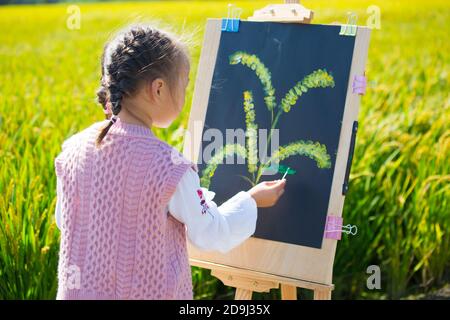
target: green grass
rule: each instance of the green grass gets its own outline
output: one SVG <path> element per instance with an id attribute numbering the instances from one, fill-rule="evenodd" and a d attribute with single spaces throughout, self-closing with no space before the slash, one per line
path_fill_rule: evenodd
<path id="1" fill-rule="evenodd" d="M 415 292 L 425 292 L 447 280 L 450 263 L 450 198 L 449 61 L 450 43 L 449 35 L 450 8 L 447 1 L 390 1 L 375 3 L 371 1 L 337 1 L 302 1 L 306 6 L 315 9 L 315 23 L 345 22 L 348 10 L 357 11 L 360 24 L 364 24 L 368 16 L 365 11 L 369 5 L 378 4 L 381 9 L 381 30 L 374 30 L 372 34 L 367 71 L 370 87 L 361 104 L 360 123 L 349 191 L 344 208 L 344 222 L 359 225 L 359 235 L 339 241 L 334 271 L 335 298 L 399 298 Z M 0 156 L 0 299 L 55 298 L 57 257 L 59 236 L 53 217 L 56 199 L 53 160 L 65 139 L 79 130 L 103 118 L 102 109 L 94 101 L 100 73 L 99 60 L 103 44 L 114 31 L 137 19 L 146 21 L 156 20 L 180 33 L 191 34 L 193 63 L 191 78 L 195 77 L 206 18 L 226 16 L 227 2 L 143 2 L 137 3 L 81 4 L 81 30 L 66 29 L 67 5 L 17 6 L 0 7 Z M 208 271 L 194 268 L 193 278 L 196 298 L 224 298 L 232 296 L 232 291 L 210 276 Z M 158 130 L 157 135 L 178 146 L 183 135 L 172 135 L 176 129 L 187 124 L 194 81 L 191 81 L 184 110 L 181 117 L 167 130 Z M 382 288 L 379 292 L 366 289 L 366 267 L 371 264 L 381 265 Z M 235 2 L 243 10 L 243 19 L 269 2 Z M 273 291 L 257 298 L 277 298 L 280 293 Z"/>

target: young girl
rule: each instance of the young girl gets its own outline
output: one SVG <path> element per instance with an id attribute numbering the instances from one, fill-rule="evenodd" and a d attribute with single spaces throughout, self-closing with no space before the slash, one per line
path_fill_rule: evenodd
<path id="1" fill-rule="evenodd" d="M 167 127 L 180 114 L 184 101 L 190 65 L 186 47 L 171 34 L 146 26 L 134 26 L 122 32 L 105 46 L 102 61 L 102 77 L 98 97 L 108 118 L 96 123 L 67 139 L 63 144 L 61 153 L 54 159 L 57 178 L 57 196 L 56 221 L 61 233 L 58 273 L 58 299 L 193 299 L 191 274 L 186 247 L 186 233 L 192 244 L 204 250 L 217 250 L 224 253 L 240 244 L 254 233 L 257 217 L 257 207 L 273 206 L 284 191 L 285 180 L 262 182 L 249 190 L 240 192 L 218 207 L 213 201 L 214 193 L 201 188 L 196 166 L 152 133 L 151 127 Z"/>

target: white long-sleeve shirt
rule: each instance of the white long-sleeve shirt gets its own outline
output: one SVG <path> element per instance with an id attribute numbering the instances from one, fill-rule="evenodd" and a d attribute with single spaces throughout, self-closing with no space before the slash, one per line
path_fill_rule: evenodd
<path id="1" fill-rule="evenodd" d="M 218 207 L 212 200 L 216 193 L 200 187 L 200 180 L 198 174 L 190 167 L 187 172 L 181 178 L 168 204 L 167 209 L 176 219 L 185 224 L 188 238 L 192 244 L 202 250 L 209 251 L 216 250 L 222 253 L 225 253 L 237 246 L 251 236 L 255 232 L 257 217 L 257 207 L 256 202 L 252 196 L 246 191 L 241 191 Z M 57 201 L 55 213 L 56 223 L 59 229 L 61 225 L 62 186 L 58 177 L 57 179 Z"/>

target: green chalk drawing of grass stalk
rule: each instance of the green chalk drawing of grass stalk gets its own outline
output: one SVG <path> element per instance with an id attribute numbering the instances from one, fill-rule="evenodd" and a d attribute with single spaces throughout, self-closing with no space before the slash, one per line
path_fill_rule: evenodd
<path id="1" fill-rule="evenodd" d="M 257 132 L 258 126 L 255 122 L 256 116 L 252 91 L 246 90 L 243 94 L 243 105 L 246 123 L 246 147 L 239 144 L 227 144 L 216 152 L 202 172 L 201 183 L 203 187 L 208 188 L 211 180 L 219 164 L 227 157 L 234 154 L 247 160 L 247 165 L 251 178 L 243 176 L 252 186 L 258 183 L 262 175 L 271 165 L 278 164 L 282 161 L 294 155 L 305 156 L 315 161 L 318 168 L 331 168 L 330 157 L 326 150 L 326 146 L 317 142 L 299 140 L 280 147 L 271 156 L 267 161 L 258 161 Z M 291 107 L 296 104 L 298 99 L 310 89 L 319 88 L 334 87 L 334 80 L 331 74 L 324 69 L 319 69 L 314 71 L 295 84 L 287 93 L 280 103 L 276 104 L 275 91 L 271 81 L 271 73 L 256 55 L 251 54 L 241 51 L 237 51 L 229 56 L 229 64 L 234 65 L 240 64 L 253 70 L 260 81 L 265 93 L 264 101 L 271 116 L 271 126 L 266 149 L 266 154 L 272 138 L 273 132 L 277 125 L 281 115 L 290 111 Z M 280 166 L 282 172 L 286 172 L 286 166 Z M 288 174 L 294 174 L 295 170 L 288 172 Z"/>

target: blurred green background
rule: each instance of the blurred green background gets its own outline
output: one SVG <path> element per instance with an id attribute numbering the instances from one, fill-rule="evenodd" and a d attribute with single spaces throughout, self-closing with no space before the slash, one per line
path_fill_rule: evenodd
<path id="1" fill-rule="evenodd" d="M 368 18 L 367 8 L 374 4 L 381 9 L 381 29 L 372 32 L 367 69 L 369 88 L 361 103 L 360 125 L 352 170 L 350 188 L 343 213 L 346 223 L 357 224 L 359 235 L 339 241 L 334 269 L 335 299 L 398 298 L 420 298 L 450 283 L 450 164 L 449 55 L 450 5 L 448 1 L 363 1 L 305 1 L 301 3 L 315 11 L 314 23 L 346 22 L 347 11 L 357 12 L 359 25 L 365 25 Z M 53 217 L 56 201 L 56 184 L 53 161 L 65 139 L 104 117 L 101 107 L 94 100 L 100 77 L 100 57 L 103 45 L 113 33 L 129 23 L 137 21 L 150 22 L 183 35 L 189 42 L 192 58 L 191 79 L 195 79 L 206 18 L 227 16 L 227 1 L 155 1 L 151 2 L 101 3 L 79 4 L 81 15 L 80 29 L 70 30 L 67 25 L 69 3 L 0 6 L 0 277 L 0 299 L 54 299 L 56 292 L 56 274 L 59 234 Z M 195 297 L 199 299 L 220 299 L 233 297 L 233 289 L 225 287 L 205 270 L 193 268 Z M 183 115 L 167 130 L 155 130 L 158 136 L 178 147 L 183 137 L 179 129 L 187 126 L 194 81 L 190 83 Z M 368 290 L 366 286 L 366 268 L 373 264 L 381 267 L 381 290 Z M 232 3 L 243 9 L 242 18 L 246 18 L 270 1 L 240 1 Z M 279 292 L 274 290 L 266 294 L 255 294 L 253 298 L 264 299 L 279 298 Z M 311 292 L 299 290 L 300 298 L 311 298 Z"/>

